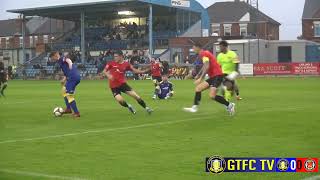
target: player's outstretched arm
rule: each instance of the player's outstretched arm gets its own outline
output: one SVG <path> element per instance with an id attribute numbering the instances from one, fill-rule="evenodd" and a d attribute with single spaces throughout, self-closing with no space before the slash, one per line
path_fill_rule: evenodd
<path id="1" fill-rule="evenodd" d="M 239 70 L 240 66 L 240 62 L 238 57 L 235 53 L 235 56 L 233 60 L 234 65 L 235 63 L 235 68 L 233 72 L 229 74 L 226 78 L 230 80 L 234 80 L 238 77 L 240 73 L 240 68 Z"/>
<path id="2" fill-rule="evenodd" d="M 138 74 L 143 74 L 149 72 L 149 69 L 145 70 L 140 70 L 135 68 L 131 65 L 130 64 L 130 69 L 131 69 L 133 73 Z"/>
<path id="3" fill-rule="evenodd" d="M 206 75 L 209 68 L 209 62 L 204 62 L 203 66 L 199 73 L 196 77 L 195 85 L 196 83 L 196 85 L 200 84 L 203 79 L 205 78 L 205 74 Z"/>
<path id="4" fill-rule="evenodd" d="M 240 65 L 241 64 L 237 63 L 235 65 L 235 71 L 239 73 L 240 73 Z"/>
<path id="5" fill-rule="evenodd" d="M 235 65 L 235 71 L 239 73 L 240 72 L 239 69 L 240 61 L 239 56 L 235 53 L 234 52 L 233 62 Z"/>
<path id="6" fill-rule="evenodd" d="M 203 66 L 200 71 L 198 75 L 197 74 L 198 79 L 202 79 L 201 80 L 205 78 L 205 74 L 206 75 L 209 68 L 209 62 L 205 62 L 203 65 Z"/>
<path id="7" fill-rule="evenodd" d="M 151 72 L 151 70 L 152 68 L 151 68 L 151 64 L 150 67 L 148 67 L 147 69 L 144 70 L 144 73 L 148 73 L 148 72 Z M 141 74 L 141 73 L 137 73 L 137 74 Z M 143 74 L 143 73 L 142 74 Z"/>

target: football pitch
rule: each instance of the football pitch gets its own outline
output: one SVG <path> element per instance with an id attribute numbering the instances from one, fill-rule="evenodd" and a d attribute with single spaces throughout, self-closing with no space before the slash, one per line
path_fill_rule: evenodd
<path id="1" fill-rule="evenodd" d="M 70 115 L 59 118 L 53 117 L 52 110 L 58 106 L 64 107 L 64 102 L 60 94 L 61 88 L 58 81 L 10 81 L 6 92 L 7 98 L 0 98 L 0 180 L 90 179 L 95 180 L 190 180 L 229 179 L 283 179 L 296 180 L 319 175 L 314 173 L 223 173 L 219 175 L 205 173 L 205 158 L 214 155 L 229 157 L 320 157 L 320 78 L 300 78 L 248 78 L 239 80 L 241 95 L 244 99 L 237 103 L 235 116 L 230 118 L 224 107 L 209 99 L 208 92 L 204 92 L 199 112 L 194 114 L 189 114 L 182 111 L 183 107 L 192 105 L 194 93 L 194 86 L 192 80 L 180 81 L 173 81 L 176 93 L 173 99 L 165 101 L 152 100 L 153 85 L 151 81 L 129 81 L 129 83 L 155 111 L 150 117 L 135 101 L 126 96 L 126 100 L 135 107 L 138 113 L 133 115 L 116 103 L 105 81 L 82 81 L 77 89 L 76 98 L 81 115 L 80 120 L 74 120 Z"/>

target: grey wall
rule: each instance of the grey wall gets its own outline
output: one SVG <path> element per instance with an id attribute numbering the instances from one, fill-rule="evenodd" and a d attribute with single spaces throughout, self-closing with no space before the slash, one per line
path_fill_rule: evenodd
<path id="1" fill-rule="evenodd" d="M 292 62 L 306 62 L 305 58 L 306 56 L 305 48 L 307 43 L 302 41 L 292 42 L 274 42 L 272 41 L 268 44 L 270 44 L 270 48 L 269 48 L 271 52 L 269 54 L 271 58 L 278 59 L 278 47 L 285 46 L 291 46 L 292 48 Z M 273 52 L 275 53 L 272 53 Z"/>
<path id="2" fill-rule="evenodd" d="M 242 63 L 253 63 L 251 64 L 260 63 L 278 63 L 278 48 L 282 46 L 291 46 L 292 48 L 292 62 L 306 62 L 306 51 L 305 53 L 306 45 L 310 42 L 301 40 L 293 41 L 276 41 L 256 40 L 252 40 L 249 42 L 230 43 L 230 49 L 236 51 L 240 59 L 241 64 Z M 214 50 L 215 50 L 218 45 L 214 45 Z"/>

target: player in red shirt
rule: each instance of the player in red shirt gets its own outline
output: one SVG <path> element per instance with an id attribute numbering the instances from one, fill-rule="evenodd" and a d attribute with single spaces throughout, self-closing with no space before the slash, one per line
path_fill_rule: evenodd
<path id="1" fill-rule="evenodd" d="M 161 63 L 159 59 L 156 59 L 155 61 L 154 57 L 151 61 L 150 68 L 152 79 L 155 87 L 154 96 L 153 94 L 153 99 L 156 99 L 157 97 L 157 92 L 159 88 L 159 85 L 162 80 L 162 67 Z"/>
<path id="2" fill-rule="evenodd" d="M 233 103 L 228 102 L 224 97 L 217 95 L 217 89 L 221 84 L 222 86 L 223 78 L 223 74 L 221 68 L 213 54 L 211 52 L 201 49 L 201 45 L 193 42 L 193 49 L 195 53 L 199 55 L 200 58 L 203 62 L 203 66 L 199 73 L 195 78 L 196 79 L 194 83 L 195 83 L 196 87 L 195 92 L 194 105 L 190 108 L 184 108 L 185 111 L 194 113 L 198 111 L 199 102 L 201 101 L 201 92 L 205 90 L 210 89 L 210 93 L 209 94 L 210 98 L 225 106 L 226 107 L 228 112 L 232 115 L 235 113 L 235 104 Z M 209 77 L 209 79 L 205 81 L 203 81 L 206 75 L 207 73 Z"/>
<path id="3" fill-rule="evenodd" d="M 122 106 L 129 109 L 131 113 L 136 114 L 136 112 L 132 105 L 128 104 L 121 95 L 121 93 L 124 93 L 132 97 L 150 114 L 154 111 L 146 105 L 146 104 L 141 98 L 127 83 L 125 76 L 126 71 L 132 71 L 137 74 L 141 74 L 146 73 L 146 71 L 142 71 L 134 68 L 129 62 L 124 62 L 123 52 L 120 50 L 114 53 L 114 61 L 109 62 L 106 66 L 104 72 L 104 73 L 107 77 L 109 80 L 109 85 L 113 94 L 113 95 L 118 103 Z"/>

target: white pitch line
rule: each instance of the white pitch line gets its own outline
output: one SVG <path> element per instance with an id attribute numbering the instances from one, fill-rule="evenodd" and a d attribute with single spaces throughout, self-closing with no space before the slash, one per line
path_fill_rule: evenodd
<path id="1" fill-rule="evenodd" d="M 117 131 L 134 129 L 147 127 L 151 127 L 165 125 L 175 124 L 179 123 L 192 121 L 206 119 L 206 117 L 194 117 L 196 118 L 191 118 L 182 120 L 172 121 L 163 122 L 155 123 L 149 123 L 133 126 L 115 128 L 96 130 L 90 130 L 82 132 L 57 135 L 47 136 L 43 137 L 31 138 L 12 140 L 0 141 L 0 144 L 14 143 L 19 142 L 23 142 L 39 140 L 49 139 L 66 137 L 73 136 L 88 134 L 95 133 L 112 132 Z M 286 111 L 302 109 L 305 109 L 302 107 L 288 107 L 290 108 L 280 109 L 271 108 L 269 109 L 263 109 L 259 111 L 249 111 L 241 112 L 241 114 L 248 114 L 257 113 L 268 112 L 277 110 Z M 203 115 L 209 115 L 209 113 L 203 113 L 205 114 L 200 114 Z"/>
<path id="2" fill-rule="evenodd" d="M 76 177 L 68 177 L 64 176 L 54 175 L 47 174 L 34 172 L 22 171 L 14 170 L 4 169 L 0 169 L 0 172 L 11 174 L 21 175 L 24 176 L 39 177 L 52 179 L 67 180 L 88 180 L 88 179 Z"/>
<path id="3" fill-rule="evenodd" d="M 201 120 L 204 117 L 199 118 L 198 116 L 197 118 L 185 119 L 184 120 L 172 121 L 156 123 L 150 123 L 139 125 L 126 127 L 114 128 L 98 130 L 90 130 L 82 132 L 76 133 L 72 133 L 57 135 L 42 137 L 34 138 L 30 138 L 17 140 L 13 140 L 1 141 L 0 144 L 13 143 L 17 142 L 21 142 L 30 141 L 47 139 L 56 138 L 66 137 L 70 136 L 74 136 L 92 133 L 96 133 L 109 132 L 116 131 L 133 129 L 147 127 L 157 126 L 173 124 L 189 121 Z"/>
<path id="4" fill-rule="evenodd" d="M 54 102 L 52 103 L 57 102 L 56 100 L 52 99 L 53 100 L 48 100 L 38 101 L 34 102 L 36 101 L 25 101 L 9 102 L 6 101 L 2 102 L 0 100 L 0 105 L 10 105 L 23 104 L 38 103 L 43 103 Z M 144 96 L 148 96 L 151 94 L 149 93 L 147 94 L 140 94 L 140 95 Z"/>
<path id="5" fill-rule="evenodd" d="M 6 102 L 0 103 L 0 105 L 9 105 L 24 104 L 37 103 L 41 103 L 56 102 L 53 100 L 45 100 L 41 101 L 24 101 L 10 102 Z"/>
<path id="6" fill-rule="evenodd" d="M 320 175 L 316 175 L 318 176 L 314 176 L 308 177 L 302 180 L 320 180 Z"/>

